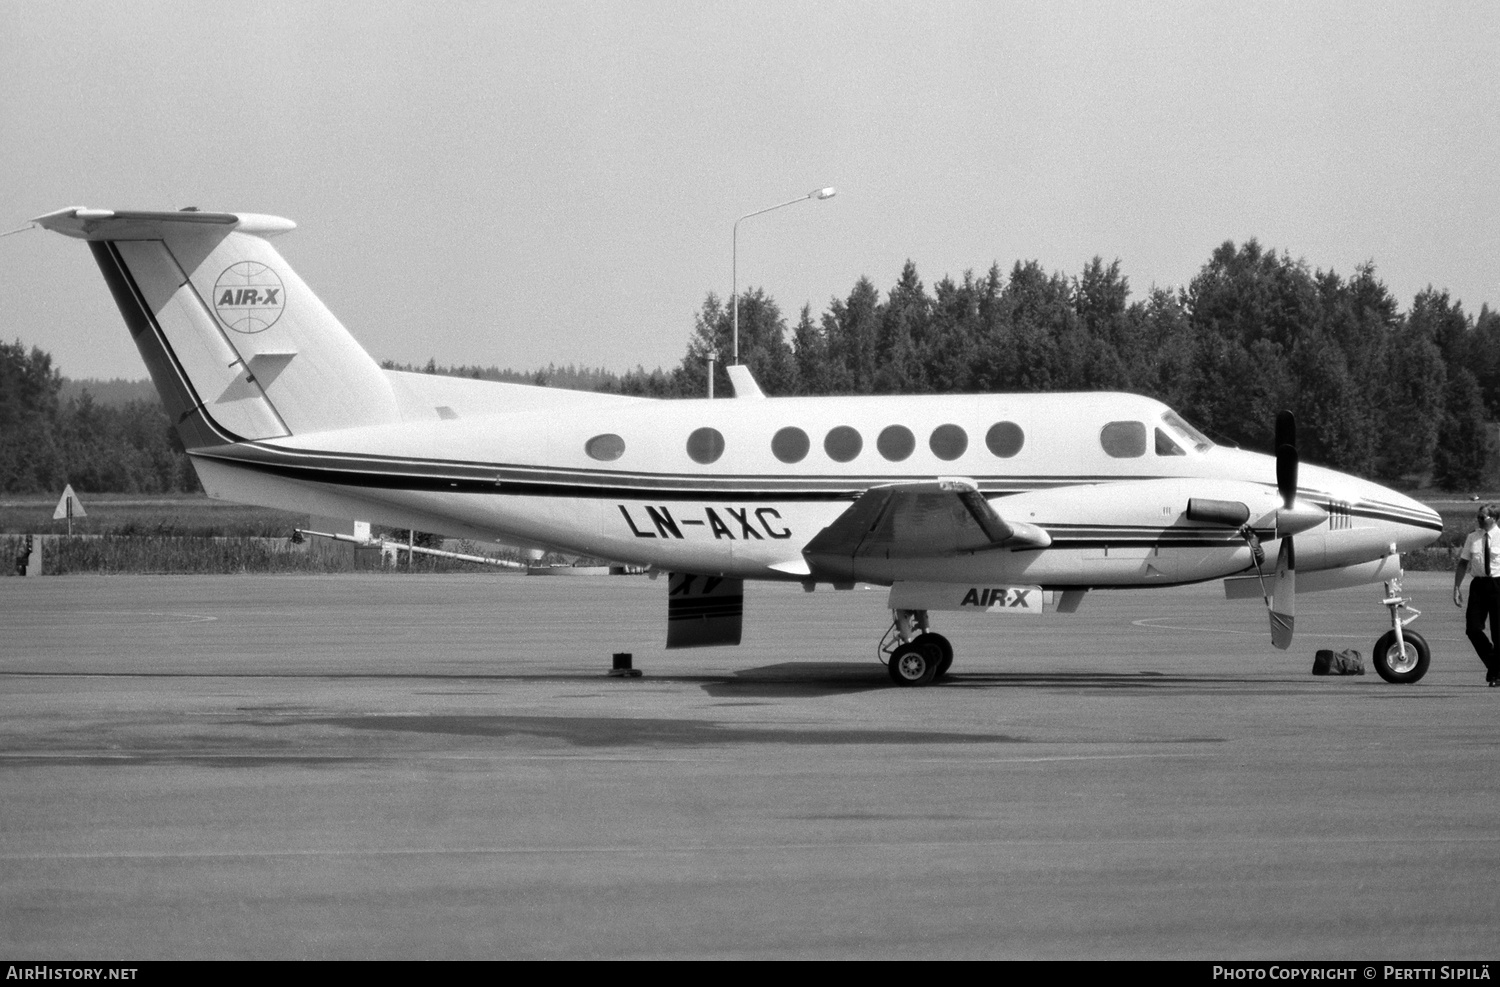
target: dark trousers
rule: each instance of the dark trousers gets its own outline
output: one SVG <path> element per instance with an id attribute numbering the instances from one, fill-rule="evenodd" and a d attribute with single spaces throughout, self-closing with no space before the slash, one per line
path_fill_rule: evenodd
<path id="1" fill-rule="evenodd" d="M 1495 647 L 1492 641 L 1500 632 L 1500 578 L 1489 578 L 1477 577 L 1472 580 L 1466 614 L 1466 634 L 1491 675 L 1500 672 Z M 1491 636 L 1487 638 L 1484 629 L 1488 621 Z"/>

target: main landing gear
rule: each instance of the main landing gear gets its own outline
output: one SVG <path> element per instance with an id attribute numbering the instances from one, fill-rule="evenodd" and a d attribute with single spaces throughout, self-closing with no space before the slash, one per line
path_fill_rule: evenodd
<path id="1" fill-rule="evenodd" d="M 1427 642 L 1420 634 L 1405 629 L 1421 612 L 1409 606 L 1410 598 L 1404 597 L 1399 578 L 1385 582 L 1385 598 L 1382 602 L 1390 610 L 1392 629 L 1379 638 L 1374 647 L 1372 662 L 1377 673 L 1387 682 L 1398 684 L 1415 683 L 1425 675 L 1430 663 L 1430 652 Z M 1400 610 L 1408 610 L 1412 616 L 1400 617 Z"/>
<path id="2" fill-rule="evenodd" d="M 881 654 L 889 656 L 886 663 L 890 677 L 898 686 L 924 686 L 945 675 L 953 661 L 953 647 L 946 637 L 929 630 L 928 613 L 924 610 L 895 610 L 893 623 L 880 644 Z"/>

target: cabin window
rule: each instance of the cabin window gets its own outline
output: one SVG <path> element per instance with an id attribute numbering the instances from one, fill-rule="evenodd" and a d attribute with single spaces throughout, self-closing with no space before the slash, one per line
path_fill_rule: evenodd
<path id="1" fill-rule="evenodd" d="M 623 453 L 625 448 L 624 440 L 616 434 L 606 433 L 590 438 L 585 445 L 585 450 L 588 456 L 598 461 L 613 461 L 619 459 Z"/>
<path id="2" fill-rule="evenodd" d="M 992 454 L 1001 458 L 1009 458 L 1015 456 L 1024 445 L 1024 434 L 1019 426 L 1012 422 L 1000 422 L 993 425 L 986 434 L 986 445 Z"/>
<path id="3" fill-rule="evenodd" d="M 771 446 L 773 453 L 779 461 L 786 463 L 796 463 L 802 461 L 808 454 L 810 447 L 810 439 L 802 429 L 795 427 L 785 427 L 776 432 L 772 439 Z"/>
<path id="4" fill-rule="evenodd" d="M 900 425 L 892 425 L 882 430 L 877 439 L 877 450 L 885 459 L 895 462 L 903 461 L 911 455 L 915 447 L 915 438 L 910 429 Z"/>
<path id="5" fill-rule="evenodd" d="M 689 456 L 696 462 L 702 464 L 710 464 L 719 459 L 725 450 L 725 439 L 719 431 L 710 427 L 704 427 L 692 431 L 685 446 Z"/>
<path id="6" fill-rule="evenodd" d="M 1113 458 L 1136 458 L 1144 455 L 1146 450 L 1146 429 L 1145 424 L 1137 421 L 1116 421 L 1104 426 L 1100 434 L 1100 442 L 1104 451 Z"/>
<path id="7" fill-rule="evenodd" d="M 1157 456 L 1181 456 L 1186 455 L 1185 451 L 1172 440 L 1161 428 L 1157 426 L 1155 430 L 1155 452 Z"/>
<path id="8" fill-rule="evenodd" d="M 952 424 L 939 425 L 932 433 L 929 442 L 932 452 L 939 458 L 946 461 L 954 460 L 963 455 L 967 448 L 968 438 L 962 427 Z"/>
<path id="9" fill-rule="evenodd" d="M 824 445 L 825 451 L 830 458 L 839 463 L 849 462 L 856 458 L 862 450 L 862 437 L 858 431 L 848 426 L 839 426 L 830 430 L 825 437 Z"/>

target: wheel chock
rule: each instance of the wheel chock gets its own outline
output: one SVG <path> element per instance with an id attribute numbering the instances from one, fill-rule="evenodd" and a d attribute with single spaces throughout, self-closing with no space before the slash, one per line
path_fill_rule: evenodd
<path id="1" fill-rule="evenodd" d="M 613 653 L 613 661 L 611 669 L 606 673 L 611 677 L 620 677 L 625 678 L 642 676 L 642 671 L 632 667 L 632 653 L 627 652 Z"/>

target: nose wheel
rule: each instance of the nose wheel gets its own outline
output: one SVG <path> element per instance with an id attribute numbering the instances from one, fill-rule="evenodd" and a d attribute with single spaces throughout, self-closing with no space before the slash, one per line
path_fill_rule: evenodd
<path id="1" fill-rule="evenodd" d="M 1382 602 L 1390 610 L 1392 626 L 1375 644 L 1372 661 L 1375 670 L 1385 681 L 1396 684 L 1409 684 L 1417 682 L 1426 674 L 1430 663 L 1430 649 L 1424 638 L 1416 632 L 1406 629 L 1407 625 L 1421 613 L 1410 605 L 1410 598 L 1403 597 L 1399 578 L 1385 582 L 1386 597 Z M 1402 610 L 1408 611 L 1411 616 L 1401 616 Z"/>
<path id="2" fill-rule="evenodd" d="M 1397 642 L 1396 633 L 1393 629 L 1385 633 L 1375 644 L 1372 662 L 1377 673 L 1387 682 L 1398 684 L 1408 684 L 1416 682 L 1424 676 L 1430 664 L 1430 649 L 1424 638 L 1414 631 L 1404 631 L 1401 641 Z"/>

